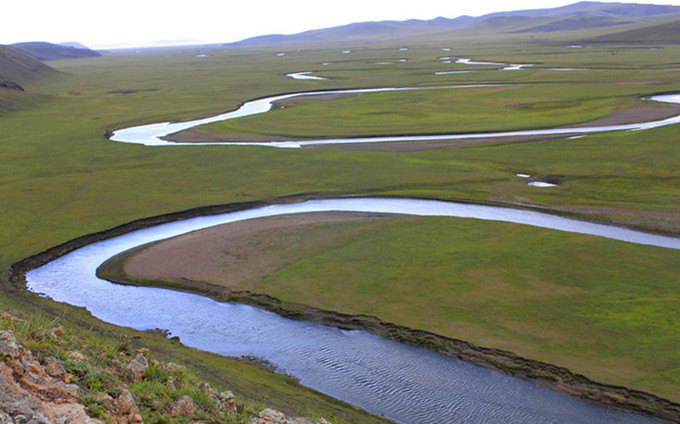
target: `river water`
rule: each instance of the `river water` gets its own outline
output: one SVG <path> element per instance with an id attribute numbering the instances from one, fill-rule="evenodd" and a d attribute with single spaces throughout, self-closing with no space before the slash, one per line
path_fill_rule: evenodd
<path id="1" fill-rule="evenodd" d="M 321 145 L 418 141 L 460 140 L 478 138 L 494 138 L 516 136 L 541 136 L 567 134 L 590 134 L 606 132 L 642 130 L 680 123 L 680 115 L 658 121 L 627 124 L 587 127 L 559 128 L 536 130 L 510 131 L 484 133 L 396 136 L 381 136 L 290 141 L 254 142 L 214 142 L 192 143 L 171 142 L 161 139 L 168 135 L 201 125 L 248 116 L 265 113 L 271 110 L 273 103 L 295 97 L 305 97 L 323 94 L 332 95 L 377 93 L 381 92 L 438 89 L 468 89 L 504 85 L 502 84 L 480 84 L 452 86 L 357 89 L 333 90 L 318 92 L 304 92 L 280 95 L 248 101 L 235 111 L 197 120 L 171 123 L 167 122 L 144 125 L 117 130 L 109 139 L 113 141 L 138 144 L 149 146 L 174 146 L 191 145 L 195 146 L 216 145 L 243 145 L 285 148 L 297 148 L 313 145 Z M 652 96 L 649 100 L 667 103 L 680 103 L 680 94 Z"/>
<path id="2" fill-rule="evenodd" d="M 423 349 L 402 344 L 360 331 L 346 331 L 311 323 L 290 320 L 251 306 L 217 302 L 201 296 L 164 289 L 118 285 L 96 278 L 95 271 L 100 264 L 114 255 L 142 244 L 225 223 L 290 213 L 332 211 L 354 211 L 461 217 L 513 222 L 558 230 L 591 234 L 629 242 L 680 249 L 680 239 L 643 233 L 621 228 L 585 222 L 529 211 L 496 207 L 423 200 L 362 198 L 358 199 L 335 199 L 271 206 L 226 214 L 194 218 L 156 226 L 85 246 L 28 273 L 27 277 L 29 289 L 60 301 L 88 308 L 96 317 L 115 324 L 140 329 L 167 328 L 187 345 L 225 355 L 252 355 L 271 361 L 283 371 L 299 378 L 303 384 L 402 423 L 463 423 L 534 424 L 541 423 L 588 424 L 652 424 L 660 421 L 591 404 L 553 391 L 531 382 L 477 366 Z"/>

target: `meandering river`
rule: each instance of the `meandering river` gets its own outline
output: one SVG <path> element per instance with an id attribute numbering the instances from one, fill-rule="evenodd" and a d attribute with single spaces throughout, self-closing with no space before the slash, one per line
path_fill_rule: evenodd
<path id="1" fill-rule="evenodd" d="M 164 289 L 118 285 L 96 278 L 95 271 L 100 264 L 114 255 L 142 244 L 221 224 L 262 217 L 301 212 L 350 211 L 460 217 L 506 221 L 552 229 L 596 235 L 628 242 L 680 249 L 680 239 L 644 233 L 616 227 L 580 221 L 526 210 L 425 200 L 361 198 L 321 200 L 273 206 L 174 222 L 140 230 L 83 247 L 27 273 L 28 288 L 57 300 L 88 308 L 96 317 L 115 324 L 139 329 L 168 328 L 187 345 L 225 355 L 253 355 L 270 361 L 308 386 L 402 423 L 481 423 L 650 424 L 660 421 L 630 413 L 609 409 L 563 395 L 531 382 L 477 366 L 423 349 L 402 344 L 360 331 L 345 331 L 316 324 L 286 319 L 269 312 L 249 306 L 217 302 L 201 296 Z"/>
<path id="2" fill-rule="evenodd" d="M 60 301 L 88 308 L 96 317 L 112 323 L 139 329 L 167 328 L 187 345 L 225 355 L 253 355 L 270 361 L 308 386 L 402 423 L 538 423 L 593 424 L 660 423 L 653 419 L 592 404 L 558 393 L 531 382 L 477 366 L 423 349 L 402 344 L 360 331 L 346 331 L 311 323 L 290 320 L 251 306 L 217 302 L 201 296 L 164 289 L 118 285 L 96 278 L 96 268 L 110 257 L 137 246 L 216 225 L 262 217 L 301 212 L 348 211 L 458 217 L 505 221 L 564 231 L 596 235 L 622 241 L 676 249 L 680 249 L 680 239 L 644 233 L 622 228 L 574 220 L 525 210 L 424 200 L 363 198 L 323 200 L 272 206 L 220 215 L 200 217 L 156 226 L 85 246 L 28 273 L 28 288 Z M 154 146 L 241 144 L 293 148 L 316 144 L 368 143 L 402 141 L 423 141 L 480 138 L 480 133 L 464 134 L 354 138 L 255 143 L 176 143 L 162 140 L 167 135 L 203 124 L 268 112 L 275 102 L 295 97 L 323 94 L 351 94 L 430 89 L 463 89 L 490 86 L 486 85 L 462 86 L 359 89 L 293 93 L 248 101 L 235 111 L 194 121 L 144 125 L 115 131 L 110 140 Z M 680 116 L 652 122 L 608 126 L 486 133 L 484 137 L 579 134 L 646 129 L 680 123 Z M 661 102 L 680 103 L 680 95 L 663 95 L 650 98 Z"/>
<path id="3" fill-rule="evenodd" d="M 274 96 L 248 101 L 234 111 L 206 118 L 180 122 L 166 122 L 137 126 L 114 131 L 109 140 L 120 142 L 139 144 L 151 146 L 212 145 L 243 145 L 285 148 L 299 148 L 304 146 L 361 143 L 383 143 L 388 142 L 460 140 L 478 138 L 495 138 L 525 136 L 545 136 L 565 134 L 590 134 L 608 132 L 642 130 L 680 123 L 680 115 L 657 121 L 615 125 L 550 129 L 459 134 L 363 137 L 351 138 L 321 139 L 312 140 L 257 142 L 213 142 L 193 143 L 171 142 L 162 139 L 168 135 L 201 125 L 265 113 L 271 110 L 272 105 L 276 102 L 296 97 L 305 97 L 323 94 L 329 95 L 362 94 L 395 91 L 478 88 L 502 85 L 503 84 L 480 84 L 452 86 L 355 89 L 302 92 Z M 680 103 L 680 94 L 651 96 L 649 100 L 667 103 Z"/>

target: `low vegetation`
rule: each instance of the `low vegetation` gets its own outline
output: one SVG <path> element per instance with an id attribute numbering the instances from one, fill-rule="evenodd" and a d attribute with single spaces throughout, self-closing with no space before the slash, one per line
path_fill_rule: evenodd
<path id="1" fill-rule="evenodd" d="M 85 411 L 90 417 L 109 422 L 182 423 L 196 421 L 219 423 L 249 423 L 267 408 L 274 408 L 290 416 L 308 416 L 304 424 L 313 424 L 325 417 L 331 423 L 383 423 L 387 421 L 301 386 L 292 377 L 273 373 L 264 365 L 197 351 L 165 337 L 162 332 L 139 332 L 107 325 L 94 320 L 85 312 L 25 297 L 20 304 L 11 305 L 7 300 L 0 301 L 0 339 L 4 340 L 7 332 L 32 353 L 32 357 L 47 368 L 48 373 L 57 377 L 50 396 L 57 396 L 57 389 L 66 391 L 59 396 L 71 398 L 70 391 L 62 382 L 78 385 L 75 401 L 85 406 Z M 14 367 L 30 358 L 18 358 L 7 366 Z M 0 412 L 7 407 L 3 392 L 0 396 Z M 2 360 L 10 359 L 4 352 L 0 357 L 0 369 L 3 365 Z M 8 384 L 3 373 L 0 377 L 0 385 Z M 36 302 L 47 307 L 37 309 Z M 38 386 L 27 385 L 28 391 Z"/>
<path id="2" fill-rule="evenodd" d="M 207 139 L 225 134 L 297 137 L 317 137 L 478 132 L 551 128 L 582 123 L 606 117 L 620 108 L 633 107 L 640 96 L 649 94 L 649 85 L 632 83 L 623 87 L 610 84 L 579 84 L 566 91 L 565 84 L 545 84 L 529 85 L 522 84 L 494 87 L 476 87 L 377 93 L 371 94 L 340 96 L 332 100 L 317 100 L 312 97 L 289 101 L 271 113 L 208 124 L 191 130 L 203 132 Z M 670 82 L 654 87 L 660 92 L 677 88 L 677 83 Z M 638 119 L 645 120 L 643 114 L 638 114 Z"/>
<path id="3" fill-rule="evenodd" d="M 204 281 L 218 286 L 270 295 L 289 305 L 301 304 L 342 313 L 373 315 L 391 323 L 468 341 L 483 346 L 508 350 L 530 358 L 561 365 L 600 381 L 639 388 L 675 399 L 680 378 L 671 365 L 678 362 L 678 321 L 671 317 L 680 304 L 677 298 L 680 255 L 677 251 L 512 224 L 453 218 L 366 218 L 340 222 L 330 214 L 327 223 L 321 218 L 264 218 L 250 224 L 254 229 L 244 233 L 241 224 L 224 225 L 222 231 L 206 230 L 184 237 L 163 242 L 103 266 L 104 275 L 119 276 L 139 284 L 188 287 L 200 292 L 206 288 L 186 281 Z M 158 268 L 157 263 L 172 264 Z"/>
<path id="4" fill-rule="evenodd" d="M 107 131 L 136 124 L 191 118 L 233 109 L 246 100 L 277 93 L 356 87 L 511 83 L 508 87 L 487 88 L 468 114 L 448 106 L 473 104 L 473 91 L 412 93 L 412 98 L 394 94 L 302 103 L 230 130 L 292 134 L 286 114 L 315 116 L 299 130 L 311 134 L 329 133 L 326 118 L 352 122 L 353 117 L 331 107 L 353 108 L 365 116 L 382 101 L 398 105 L 397 117 L 378 109 L 375 132 L 419 132 L 418 113 L 428 114 L 440 130 L 460 127 L 449 122 L 460 119 L 469 129 L 507 128 L 500 115 L 513 116 L 512 127 L 545 126 L 531 117 L 536 113 L 555 124 L 576 123 L 605 116 L 615 109 L 633 104 L 637 95 L 680 90 L 679 47 L 593 44 L 576 49 L 567 44 L 605 34 L 600 29 L 581 33 L 513 34 L 492 40 L 480 33 L 463 40 L 435 34 L 409 39 L 408 51 L 399 50 L 404 41 L 289 51 L 210 48 L 111 53 L 101 58 L 50 62 L 59 74 L 20 58 L 28 73 L 51 77 L 14 79 L 3 61 L 0 73 L 40 99 L 23 99 L 21 92 L 1 88 L 0 148 L 0 222 L 0 302 L 4 310 L 24 321 L 2 322 L 38 355 L 52 355 L 67 361 L 66 351 L 49 340 L 49 329 L 64 327 L 64 349 L 77 350 L 90 358 L 103 358 L 79 371 L 73 363 L 72 374 L 95 395 L 84 399 L 93 415 L 110 413 L 95 397 L 120 383 L 102 371 L 141 347 L 149 347 L 152 360 L 186 366 L 185 382 L 203 380 L 222 390 L 232 390 L 246 413 L 268 404 L 290 415 L 324 417 L 333 422 L 382 422 L 377 418 L 298 385 L 293 379 L 241 361 L 189 349 L 163 336 L 107 326 L 86 312 L 31 295 L 7 281 L 8 269 L 13 263 L 65 241 L 141 218 L 207 205 L 276 198 L 293 194 L 406 196 L 529 207 L 676 235 L 680 234 L 677 126 L 576 139 L 476 146 L 409 153 L 305 150 L 217 146 L 154 148 L 108 142 Z M 402 227 L 387 223 L 361 232 L 348 246 L 337 245 L 315 258 L 299 260 L 253 284 L 281 298 L 298 291 L 308 304 L 352 312 L 368 312 L 384 319 L 513 349 L 587 372 L 590 376 L 650 390 L 678 400 L 677 259 L 673 252 L 497 224 L 466 224 L 427 218 Z M 128 384 L 149 421 L 162 421 L 181 390 L 199 406 L 205 399 L 189 386 L 181 386 L 154 411 L 158 380 Z M 438 56 L 453 55 L 481 60 L 536 64 L 522 71 L 502 71 L 442 63 Z M 336 266 L 340 257 L 357 264 L 326 280 L 313 281 L 309 273 Z M 558 188 L 529 187 L 516 173 L 559 182 Z M 298 82 L 284 75 L 310 69 L 330 80 Z M 332 298 L 324 291 L 340 278 L 349 284 Z M 429 271 L 410 260 L 413 251 L 433 265 Z M 351 135 L 366 134 L 362 126 L 343 125 L 342 132 Z M 434 72 L 470 68 L 481 72 L 439 75 Z M 520 237 L 530 249 L 519 251 L 510 234 Z M 552 68 L 584 68 L 588 71 L 556 72 Z M 407 61 L 382 66 L 378 62 L 397 58 Z M 481 236 L 476 242 L 463 236 L 464 230 Z M 386 272 L 383 260 L 394 267 L 394 276 Z M 451 240 L 471 251 L 456 250 Z M 373 256 L 380 245 L 385 257 Z"/>

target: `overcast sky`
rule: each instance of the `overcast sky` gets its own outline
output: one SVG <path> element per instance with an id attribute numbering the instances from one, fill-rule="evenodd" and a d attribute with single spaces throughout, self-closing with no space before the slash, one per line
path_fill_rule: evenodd
<path id="1" fill-rule="evenodd" d="M 561 0 L 517 0 L 512 2 L 493 0 L 460 1 L 440 0 L 399 1 L 367 0 L 319 1 L 244 0 L 236 2 L 231 0 L 129 0 L 100 1 L 92 0 L 10 0 L 2 4 L 3 23 L 0 27 L 0 45 L 26 41 L 46 41 L 56 43 L 68 41 L 76 41 L 95 48 L 133 47 L 154 45 L 231 42 L 258 35 L 278 33 L 289 34 L 307 30 L 363 21 L 380 20 L 429 19 L 439 16 L 453 18 L 462 15 L 476 16 L 499 11 L 556 7 L 576 2 Z M 636 3 L 680 4 L 680 0 L 651 1 L 637 0 Z"/>

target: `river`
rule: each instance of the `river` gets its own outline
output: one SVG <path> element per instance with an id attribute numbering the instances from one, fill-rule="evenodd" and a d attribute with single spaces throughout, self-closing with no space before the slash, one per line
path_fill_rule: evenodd
<path id="1" fill-rule="evenodd" d="M 644 233 L 622 228 L 586 222 L 526 210 L 426 200 L 361 198 L 320 200 L 272 206 L 218 215 L 199 217 L 151 227 L 85 246 L 27 273 L 28 289 L 60 301 L 87 308 L 96 317 L 115 324 L 139 329 L 166 328 L 189 346 L 231 356 L 252 355 L 268 360 L 285 372 L 299 378 L 302 384 L 402 423 L 500 423 L 535 424 L 539 423 L 592 424 L 653 424 L 661 421 L 588 403 L 553 391 L 534 383 L 420 348 L 402 344 L 361 331 L 346 331 L 321 325 L 287 319 L 251 306 L 217 302 L 201 296 L 164 289 L 118 285 L 96 278 L 96 269 L 102 262 L 119 253 L 140 245 L 216 225 L 261 217 L 303 212 L 350 211 L 460 217 L 505 221 L 565 231 L 597 235 L 622 241 L 680 249 L 680 239 Z"/>
<path id="2" fill-rule="evenodd" d="M 388 142 L 460 140 L 478 138 L 495 138 L 525 136 L 539 136 L 585 134 L 591 134 L 607 132 L 643 130 L 680 123 L 680 115 L 661 120 L 628 124 L 582 127 L 479 133 L 395 136 L 381 136 L 326 139 L 309 139 L 293 141 L 251 142 L 215 142 L 187 143 L 166 141 L 162 138 L 171 134 L 201 125 L 265 113 L 271 110 L 272 105 L 276 102 L 298 97 L 306 97 L 324 94 L 326 95 L 363 94 L 396 91 L 454 89 L 469 89 L 498 86 L 504 84 L 478 84 L 453 86 L 355 89 L 303 92 L 279 95 L 249 101 L 240 106 L 237 110 L 214 116 L 190 121 L 156 123 L 115 130 L 109 139 L 113 141 L 154 146 L 174 146 L 191 145 L 195 146 L 216 145 L 238 145 L 261 146 L 284 148 L 298 148 L 306 146 L 363 143 L 383 143 Z M 680 94 L 654 95 L 647 100 L 665 103 L 680 103 Z"/>

